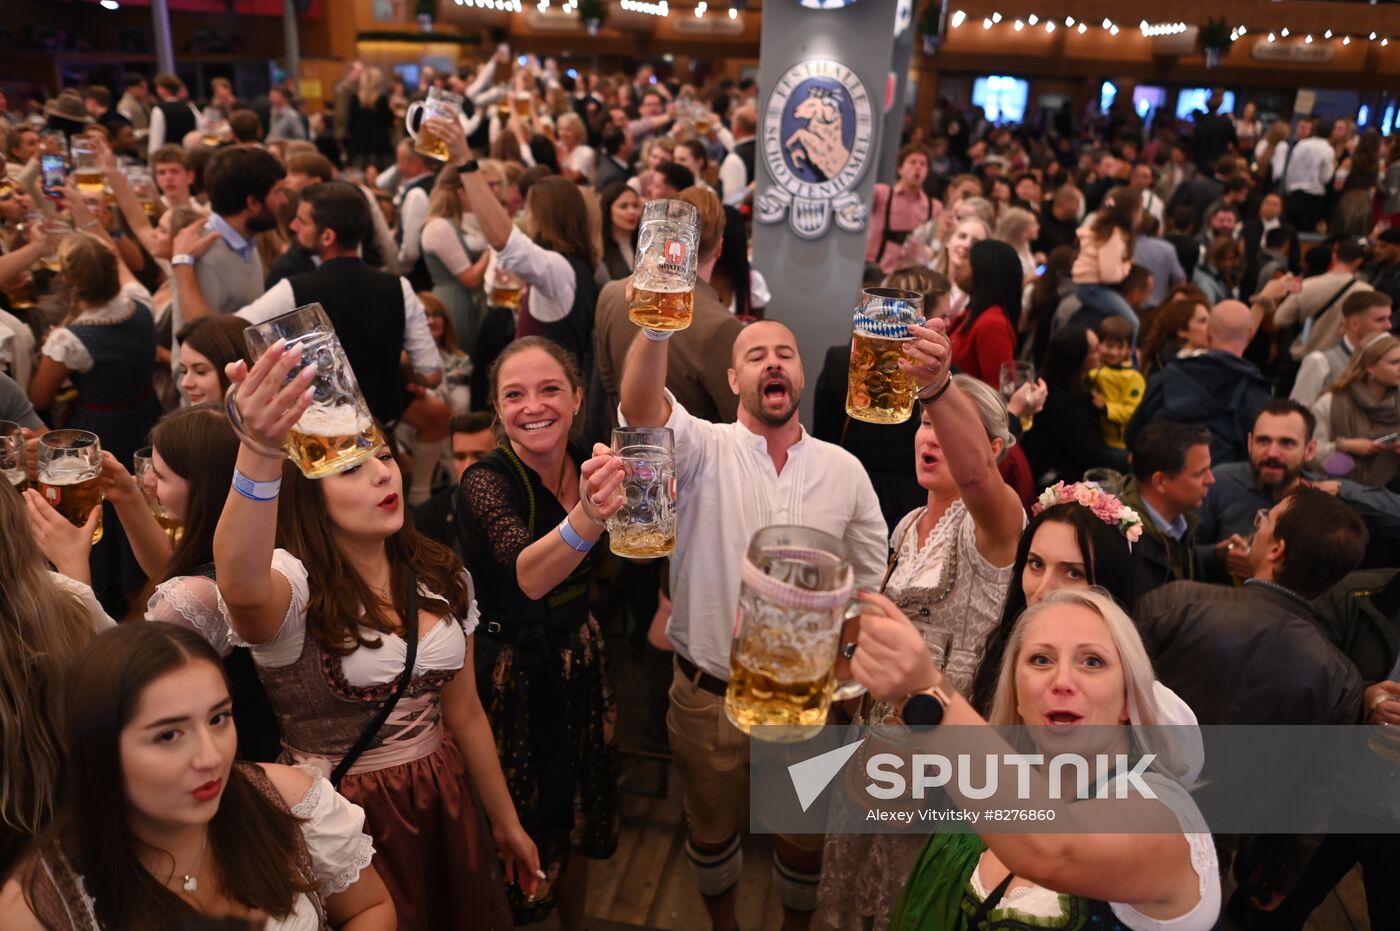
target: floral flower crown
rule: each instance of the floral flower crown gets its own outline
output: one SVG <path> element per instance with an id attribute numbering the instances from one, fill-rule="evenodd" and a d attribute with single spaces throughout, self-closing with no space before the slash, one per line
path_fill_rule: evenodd
<path id="1" fill-rule="evenodd" d="M 1116 497 L 1104 491 L 1096 482 L 1083 482 L 1067 485 L 1061 481 L 1043 491 L 1032 508 L 1032 515 L 1038 515 L 1048 508 L 1061 504 L 1075 504 L 1088 508 L 1099 519 L 1123 532 L 1130 546 L 1140 538 L 1144 529 L 1141 517 L 1135 510 L 1125 505 Z"/>

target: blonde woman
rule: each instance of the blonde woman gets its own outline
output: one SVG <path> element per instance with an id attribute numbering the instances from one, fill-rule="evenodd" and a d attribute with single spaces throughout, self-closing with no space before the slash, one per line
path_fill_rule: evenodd
<path id="1" fill-rule="evenodd" d="M 63 765 L 58 718 L 64 673 L 72 659 L 96 632 L 112 625 L 86 586 L 50 571 L 26 519 L 26 508 L 47 507 L 36 491 L 26 493 L 36 499 L 28 505 L 8 482 L 0 482 L 0 876 L 7 872 L 26 843 L 46 825 L 56 810 Z"/>
<path id="2" fill-rule="evenodd" d="M 466 221 L 471 215 L 457 167 L 449 165 L 441 169 L 429 200 L 428 219 L 422 230 L 422 253 L 433 284 L 432 292 L 448 310 L 458 339 L 458 346 L 470 356 L 475 357 L 477 337 L 485 304 L 484 282 L 490 261 L 490 248 L 474 221 L 469 229 Z"/>
<path id="3" fill-rule="evenodd" d="M 933 271 L 945 276 L 953 285 L 950 297 L 950 309 L 955 320 L 967 307 L 970 297 L 967 289 L 971 283 L 970 255 L 972 246 L 991 237 L 990 225 L 980 218 L 972 217 L 959 222 L 951 228 L 932 264 Z"/>
<path id="4" fill-rule="evenodd" d="M 1092 726 L 1093 752 L 1110 751 L 1097 759 L 1156 757 L 1141 778 L 1152 794 L 1133 792 L 1120 774 L 1105 770 L 1090 776 L 1114 781 L 1116 797 L 1067 803 L 1051 797 L 1043 767 L 1021 771 L 1018 805 L 1053 812 L 1057 833 L 940 832 L 929 839 L 910 876 L 888 927 L 901 930 L 965 928 L 980 931 L 992 925 L 1005 929 L 1063 927 L 1068 920 L 1135 931 L 1205 931 L 1213 926 L 1220 908 L 1220 880 L 1212 837 L 1187 790 L 1199 772 L 1200 755 L 1149 735 L 1144 726 L 1196 723 L 1189 707 L 1155 683 L 1150 660 L 1132 620 L 1100 589 L 1065 589 L 1052 593 L 1020 616 L 1008 642 L 990 714 L 986 720 L 948 684 L 925 650 L 918 632 L 892 602 L 877 594 L 859 596 L 874 610 L 863 615 L 851 671 L 878 698 L 900 704 L 903 721 L 934 725 L 939 753 L 990 760 L 1017 752 L 989 724 L 1030 726 L 1028 741 L 1043 751 L 1053 727 L 1056 750 L 1080 737 L 1080 727 Z M 948 796 L 965 812 L 984 812 L 1008 804 L 1003 798 L 972 799 L 951 779 Z M 1016 774 L 1006 765 L 1002 786 L 1017 785 Z M 1130 818 L 1137 832 L 1125 829 Z"/>
<path id="5" fill-rule="evenodd" d="M 1009 244 L 1016 252 L 1022 267 L 1024 284 L 1029 285 L 1036 277 L 1036 261 L 1031 249 L 1031 243 L 1039 237 L 1039 220 L 1030 210 L 1019 207 L 1007 207 L 998 219 L 993 238 Z"/>
<path id="6" fill-rule="evenodd" d="M 1376 335 L 1353 354 L 1346 368 L 1311 408 L 1317 421 L 1315 436 L 1317 443 L 1316 462 L 1325 466 L 1334 453 L 1344 453 L 1355 461 L 1355 468 L 1345 474 L 1349 478 L 1369 487 L 1391 485 L 1400 475 L 1400 444 L 1393 438 L 1400 429 L 1400 339 L 1388 333 Z M 1332 465 L 1342 474 L 1337 464 Z"/>
<path id="7" fill-rule="evenodd" d="M 574 182 L 581 184 L 592 184 L 596 162 L 596 151 L 586 143 L 588 136 L 582 120 L 576 113 L 568 112 L 557 118 L 558 141 L 557 145 L 558 157 L 561 173 Z"/>
<path id="8" fill-rule="evenodd" d="M 1255 147 L 1254 174 L 1261 179 L 1261 186 L 1264 191 L 1272 190 L 1282 182 L 1284 168 L 1287 164 L 1290 145 L 1288 141 L 1289 123 L 1283 120 L 1278 120 L 1271 124 L 1264 136 Z"/>
<path id="9" fill-rule="evenodd" d="M 348 126 L 347 149 L 353 166 L 358 168 L 372 167 L 383 170 L 392 161 L 393 147 L 391 133 L 394 123 L 394 117 L 385 88 L 384 72 L 376 67 L 368 67 L 361 73 L 358 90 L 351 99 Z"/>
<path id="10" fill-rule="evenodd" d="M 656 169 L 662 164 L 674 160 L 675 140 L 668 136 L 652 136 L 643 144 L 640 163 L 645 168 L 626 182 L 631 188 L 645 199 L 652 185 Z"/>

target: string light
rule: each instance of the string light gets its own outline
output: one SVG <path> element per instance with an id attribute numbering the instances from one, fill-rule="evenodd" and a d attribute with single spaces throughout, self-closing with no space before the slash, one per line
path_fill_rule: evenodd
<path id="1" fill-rule="evenodd" d="M 1350 44 L 1350 36 L 1348 35 L 1343 37 L 1342 42 L 1344 46 Z"/>
<path id="2" fill-rule="evenodd" d="M 1075 19 L 1071 16 L 1067 16 L 1065 19 L 1065 24 L 1066 28 L 1070 28 L 1074 27 L 1075 23 Z"/>
<path id="3" fill-rule="evenodd" d="M 966 18 L 966 13 L 962 10 L 956 10 L 951 18 L 951 24 L 952 28 L 958 28 L 962 25 Z"/>
<path id="4" fill-rule="evenodd" d="M 1324 33 L 1324 38 L 1328 39 L 1332 38 L 1333 34 L 1329 27 Z"/>
<path id="5" fill-rule="evenodd" d="M 1267 36 L 1267 42 L 1272 43 L 1276 42 L 1276 38 L 1274 33 L 1270 32 Z"/>
<path id="6" fill-rule="evenodd" d="M 694 9 L 694 14 L 697 19 L 702 18 L 707 9 L 707 4 L 706 0 L 701 0 Z"/>
<path id="7" fill-rule="evenodd" d="M 1056 27 L 1054 20 L 1047 20 L 1045 23 L 1045 30 L 1047 34 L 1054 32 Z"/>
<path id="8" fill-rule="evenodd" d="M 1002 15 L 998 12 L 994 12 L 991 17 L 992 23 L 1000 23 L 1002 19 Z"/>
<path id="9" fill-rule="evenodd" d="M 1080 34 L 1084 34 L 1087 30 L 1086 23 L 1080 22 L 1077 28 L 1077 30 Z"/>
<path id="10" fill-rule="evenodd" d="M 1372 31 L 1369 36 L 1369 38 L 1372 42 L 1376 39 L 1377 35 L 1374 31 Z"/>
<path id="11" fill-rule="evenodd" d="M 1111 20 L 1109 18 L 1105 18 L 1102 23 L 1102 28 L 1107 31 L 1113 25 Z"/>
<path id="12" fill-rule="evenodd" d="M 1289 36 L 1289 31 L 1287 27 L 1281 28 L 1280 35 L 1281 37 L 1286 38 Z"/>
<path id="13" fill-rule="evenodd" d="M 1023 30 L 1025 25 L 1023 21 L 1017 18 L 1014 23 L 1013 27 L 1016 32 L 1020 32 Z"/>
<path id="14" fill-rule="evenodd" d="M 668 0 L 658 0 L 658 2 L 647 2 L 647 0 L 620 0 L 620 6 L 625 11 L 639 13 L 661 17 L 669 16 Z"/>
<path id="15" fill-rule="evenodd" d="M 1186 23 L 1182 22 L 1151 24 L 1143 19 L 1138 26 L 1144 37 L 1154 37 L 1184 33 L 1187 29 Z"/>
<path id="16" fill-rule="evenodd" d="M 1038 16 L 1032 13 L 1027 17 L 1027 21 L 1028 25 L 1033 26 L 1037 25 L 1038 20 Z"/>
<path id="17" fill-rule="evenodd" d="M 733 20 L 737 20 L 738 16 L 738 11 L 735 7 L 730 7 L 728 11 L 728 15 L 729 19 Z"/>
<path id="18" fill-rule="evenodd" d="M 1304 39 L 1305 44 L 1312 44 L 1313 39 L 1311 34 L 1307 34 Z"/>
<path id="19" fill-rule="evenodd" d="M 1115 36 L 1119 34 L 1119 27 L 1115 24 L 1110 27 L 1109 31 L 1111 35 Z"/>
<path id="20" fill-rule="evenodd" d="M 1383 48 L 1384 47 L 1388 46 L 1388 37 L 1381 39 L 1380 44 Z"/>
<path id="21" fill-rule="evenodd" d="M 992 20 L 989 18 L 984 18 L 983 23 L 984 30 L 990 30 L 993 24 Z"/>

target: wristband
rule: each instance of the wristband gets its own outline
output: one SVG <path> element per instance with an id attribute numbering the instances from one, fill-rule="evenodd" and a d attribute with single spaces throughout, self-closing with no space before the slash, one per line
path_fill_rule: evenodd
<path id="1" fill-rule="evenodd" d="M 171 265 L 174 266 L 186 265 L 193 266 L 196 264 L 196 257 L 187 253 L 175 254 L 171 259 Z"/>
<path id="2" fill-rule="evenodd" d="M 934 390 L 925 397 L 925 393 L 933 386 L 927 386 L 916 394 L 917 399 L 923 404 L 927 405 L 931 405 L 937 402 L 952 385 L 952 377 L 949 373 L 945 378 L 941 386 Z"/>
<path id="3" fill-rule="evenodd" d="M 557 527 L 558 532 L 568 546 L 577 552 L 586 553 L 592 549 L 596 541 L 586 540 L 574 530 L 566 517 Z"/>
<path id="4" fill-rule="evenodd" d="M 480 167 L 477 159 L 473 158 L 456 167 L 460 174 L 466 174 L 478 172 Z"/>
<path id="5" fill-rule="evenodd" d="M 670 339 L 676 330 L 657 330 L 649 328 L 642 328 L 647 339 L 654 342 L 664 342 Z"/>
<path id="6" fill-rule="evenodd" d="M 270 481 L 256 481 L 248 477 L 235 468 L 233 473 L 232 488 L 239 494 L 246 498 L 256 501 L 268 501 L 275 500 L 280 492 L 281 478 Z"/>

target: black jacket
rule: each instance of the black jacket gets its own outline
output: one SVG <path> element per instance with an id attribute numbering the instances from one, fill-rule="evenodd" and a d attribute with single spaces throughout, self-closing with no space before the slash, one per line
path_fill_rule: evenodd
<path id="1" fill-rule="evenodd" d="M 1247 438 L 1258 412 L 1271 399 L 1273 384 L 1248 360 L 1220 350 L 1211 350 L 1199 356 L 1174 359 L 1149 378 L 1142 401 L 1126 427 L 1125 437 L 1128 448 L 1133 449 L 1138 432 L 1147 424 L 1158 421 L 1202 425 L 1212 434 L 1211 451 L 1212 462 L 1232 462 L 1248 459 Z"/>
<path id="2" fill-rule="evenodd" d="M 1353 572 L 1326 594 L 1313 602 L 1313 611 L 1320 628 L 1331 642 L 1352 660 L 1366 686 L 1388 680 L 1400 653 L 1400 569 L 1376 569 Z"/>
<path id="3" fill-rule="evenodd" d="M 1361 721 L 1363 685 L 1355 665 L 1324 636 L 1307 601 L 1279 587 L 1250 580 L 1241 589 L 1186 581 L 1170 583 L 1139 599 L 1132 614 L 1160 681 L 1187 702 L 1202 725 L 1350 725 Z M 1286 811 L 1292 824 L 1310 824 L 1310 832 L 1325 833 L 1335 795 L 1335 750 L 1322 738 L 1310 758 L 1300 759 L 1292 750 L 1255 737 L 1251 742 L 1253 773 L 1241 774 L 1232 767 L 1210 768 L 1209 759 L 1201 778 L 1206 784 L 1195 796 L 1207 820 L 1224 815 L 1260 825 Z M 1287 892 L 1307 862 L 1309 843 L 1300 839 L 1274 854 L 1265 872 L 1269 886 Z M 1249 732 L 1239 732 L 1239 740 L 1249 739 Z"/>
<path id="4" fill-rule="evenodd" d="M 1038 479 L 1050 471 L 1068 483 L 1078 481 L 1086 469 L 1104 467 L 1126 472 L 1128 468 L 1128 455 L 1126 450 L 1110 447 L 1103 441 L 1099 413 L 1090 400 L 1087 390 L 1077 393 L 1058 385 L 1051 385 L 1044 408 L 1035 416 L 1032 428 L 1023 438 L 1024 450 Z"/>
<path id="5" fill-rule="evenodd" d="M 1135 477 L 1128 477 L 1120 497 L 1123 503 L 1137 511 L 1142 521 L 1144 533 L 1130 549 L 1134 565 L 1135 591 L 1138 598 L 1172 581 L 1193 581 L 1201 577 L 1194 547 L 1199 518 L 1188 512 L 1185 516 L 1187 530 L 1179 540 L 1175 540 L 1159 529 L 1147 511 Z"/>

